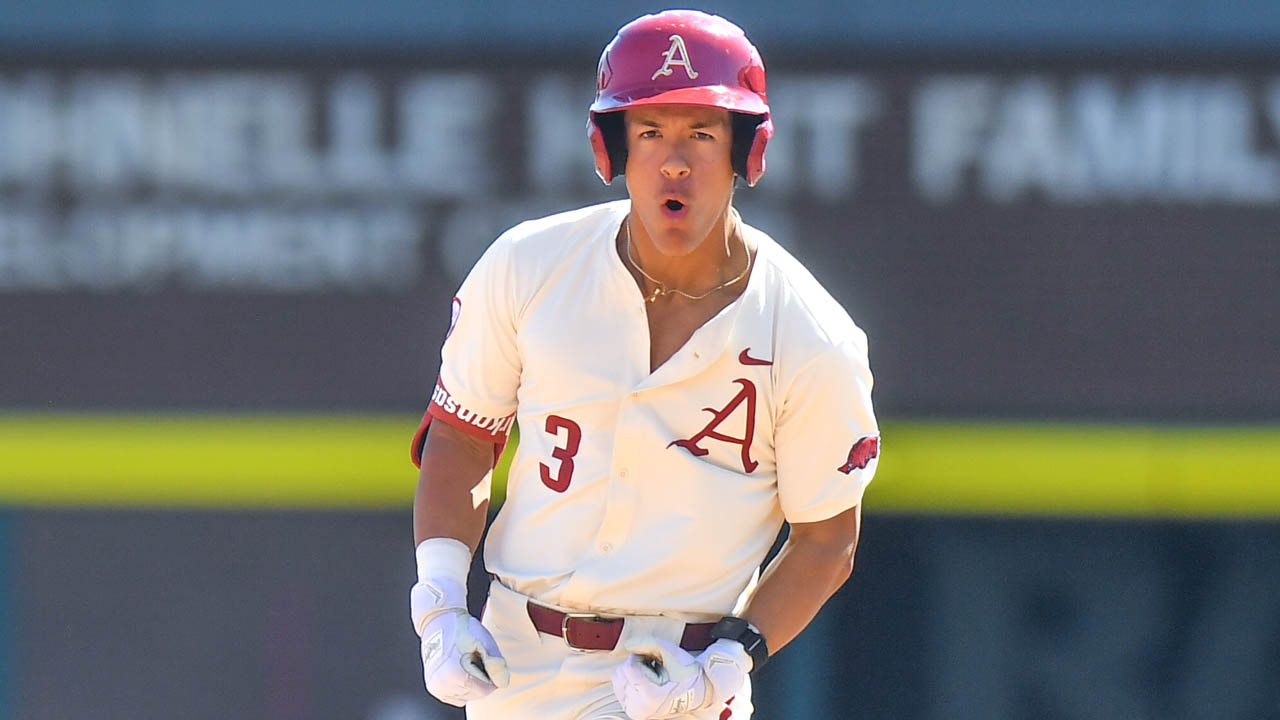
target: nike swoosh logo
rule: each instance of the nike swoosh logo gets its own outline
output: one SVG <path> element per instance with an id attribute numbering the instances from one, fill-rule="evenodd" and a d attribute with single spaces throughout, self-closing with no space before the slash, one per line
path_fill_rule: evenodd
<path id="1" fill-rule="evenodd" d="M 750 347 L 741 352 L 738 359 L 741 364 L 751 366 L 769 366 L 773 364 L 771 360 L 766 360 L 754 358 L 749 355 Z"/>

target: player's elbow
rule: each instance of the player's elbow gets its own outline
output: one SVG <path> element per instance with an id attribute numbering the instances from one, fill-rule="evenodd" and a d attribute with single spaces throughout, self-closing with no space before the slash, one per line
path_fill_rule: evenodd
<path id="1" fill-rule="evenodd" d="M 810 567 L 829 582 L 828 587 L 833 593 L 846 582 L 852 573 L 855 553 L 860 535 L 860 507 L 856 506 L 833 517 L 813 523 L 797 523 L 792 525 L 789 543 L 794 543 L 797 548 L 805 548 L 800 553 L 809 558 Z"/>
<path id="2" fill-rule="evenodd" d="M 819 543 L 811 547 L 815 563 L 814 569 L 818 571 L 820 577 L 825 578 L 829 596 L 839 590 L 851 576 L 853 568 L 856 544 L 845 541 Z"/>
<path id="3" fill-rule="evenodd" d="M 856 550 L 856 543 L 849 543 L 834 550 L 832 561 L 834 580 L 834 588 L 838 589 L 851 577 L 854 565 Z"/>

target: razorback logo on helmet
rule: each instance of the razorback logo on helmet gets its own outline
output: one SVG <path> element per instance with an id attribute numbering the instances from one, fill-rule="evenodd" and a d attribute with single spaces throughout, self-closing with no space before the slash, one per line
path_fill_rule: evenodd
<path id="1" fill-rule="evenodd" d="M 597 84 L 597 95 L 608 87 L 613 75 L 612 68 L 610 67 L 607 53 L 602 55 L 598 65 Z"/>
<path id="2" fill-rule="evenodd" d="M 669 39 L 670 45 L 668 49 L 661 53 L 664 57 L 664 61 L 661 67 L 652 75 L 651 80 L 655 80 L 661 76 L 671 76 L 674 71 L 670 66 L 675 65 L 683 67 L 689 79 L 697 79 L 698 73 L 693 69 L 683 37 L 678 34 L 672 34 Z"/>
<path id="3" fill-rule="evenodd" d="M 846 463 L 837 470 L 848 475 L 855 469 L 865 469 L 870 462 L 878 456 L 879 437 L 875 436 L 866 436 L 855 442 L 849 452 Z"/>

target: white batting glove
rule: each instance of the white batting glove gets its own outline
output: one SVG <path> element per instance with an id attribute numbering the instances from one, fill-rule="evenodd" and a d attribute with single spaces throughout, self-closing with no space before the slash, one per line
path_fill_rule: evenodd
<path id="1" fill-rule="evenodd" d="M 696 657 L 674 643 L 656 638 L 642 638 L 628 642 L 626 650 L 633 654 L 615 670 L 612 679 L 614 692 L 628 716 L 634 720 L 662 720 L 721 705 L 739 692 L 752 665 L 752 660 L 740 642 L 724 639 L 718 640 Z"/>
<path id="2" fill-rule="evenodd" d="M 415 628 L 421 636 L 421 651 L 425 685 L 428 692 L 443 702 L 460 707 L 470 701 L 485 697 L 497 688 L 506 686 L 510 680 L 507 664 L 491 634 L 466 608 L 466 592 L 464 584 L 456 578 L 460 559 L 463 580 L 470 560 L 470 551 L 461 542 L 439 538 L 425 541 L 418 547 L 419 581 L 411 590 L 411 610 Z M 432 577 L 432 573 L 447 574 L 455 577 Z"/>

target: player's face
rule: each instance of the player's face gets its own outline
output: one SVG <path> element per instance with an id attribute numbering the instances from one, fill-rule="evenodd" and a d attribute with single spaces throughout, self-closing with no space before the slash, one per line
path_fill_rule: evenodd
<path id="1" fill-rule="evenodd" d="M 724 109 L 695 106 L 674 105 L 633 108 L 626 111 L 625 120 L 628 148 L 625 177 L 632 204 L 632 214 L 656 249 L 668 256 L 685 256 L 697 249 L 709 235 L 720 237 L 732 194 L 734 178 L 730 156 L 732 142 L 730 114 Z"/>

